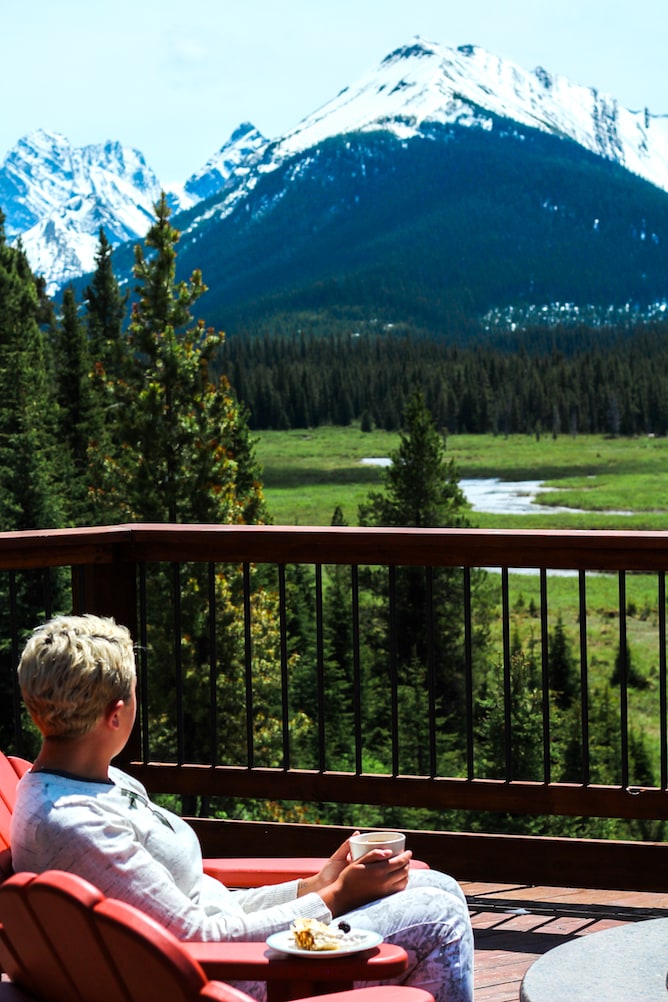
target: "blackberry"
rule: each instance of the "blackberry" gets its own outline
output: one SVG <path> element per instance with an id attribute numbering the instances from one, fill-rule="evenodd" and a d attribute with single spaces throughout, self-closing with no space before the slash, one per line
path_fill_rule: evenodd
<path id="1" fill-rule="evenodd" d="M 344 921 L 338 922 L 338 928 L 345 934 L 350 933 L 351 929 L 350 925 Z"/>

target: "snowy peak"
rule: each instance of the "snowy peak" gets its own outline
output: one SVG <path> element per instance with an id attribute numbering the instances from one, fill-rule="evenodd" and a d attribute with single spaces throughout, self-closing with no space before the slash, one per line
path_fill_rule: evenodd
<path id="1" fill-rule="evenodd" d="M 552 75 L 541 67 L 530 72 L 475 45 L 448 48 L 417 38 L 386 56 L 376 69 L 341 91 L 336 97 L 301 122 L 278 143 L 274 155 L 280 159 L 299 153 L 334 135 L 385 129 L 404 139 L 427 132 L 430 126 L 458 124 L 491 128 L 495 116 L 573 140 L 590 151 L 613 160 L 663 189 L 668 189 L 668 116 L 652 116 L 647 109 L 633 112 L 620 106 L 613 97 L 574 83 L 564 76 Z"/>
<path id="2" fill-rule="evenodd" d="M 37 130 L 21 139 L 9 152 L 0 170 L 0 203 L 6 216 L 6 233 L 10 240 L 20 235 L 32 268 L 46 278 L 50 289 L 92 269 L 100 226 L 104 226 L 109 242 L 119 243 L 145 233 L 153 214 L 153 204 L 160 196 L 160 183 L 139 151 L 112 141 L 76 148 L 60 133 Z"/>
<path id="3" fill-rule="evenodd" d="M 54 211 L 61 211 L 73 196 L 93 197 L 104 203 L 114 205 L 122 216 L 127 215 L 126 227 L 131 231 L 135 228 L 137 193 L 142 192 L 141 208 L 151 213 L 151 199 L 159 196 L 160 188 L 158 180 L 138 151 L 114 142 L 75 148 L 62 134 L 38 130 L 21 139 L 9 152 L 0 171 L 0 200 L 7 217 L 7 234 L 10 238 L 19 232 L 25 232 L 27 220 L 31 225 L 42 221 Z"/>
<path id="4" fill-rule="evenodd" d="M 5 232 L 10 241 L 20 236 L 33 270 L 47 278 L 49 291 L 92 269 L 101 225 L 112 246 L 131 240 L 143 239 L 154 215 L 153 208 L 161 193 L 161 183 L 138 150 L 112 141 L 76 148 L 60 133 L 38 130 L 18 140 L 0 167 L 0 204 L 6 217 Z M 247 158 L 266 145 L 266 141 L 251 124 L 240 127 L 212 160 L 187 183 L 182 193 L 168 192 L 168 200 L 173 210 L 189 207 L 211 192 L 220 188 Z"/>
<path id="5" fill-rule="evenodd" d="M 189 178 L 185 185 L 185 192 L 195 202 L 206 198 L 220 190 L 233 175 L 238 177 L 240 173 L 246 173 L 257 160 L 269 141 L 250 123 L 246 122 L 241 124 L 231 135 L 229 139 L 213 157 L 198 171 Z"/>

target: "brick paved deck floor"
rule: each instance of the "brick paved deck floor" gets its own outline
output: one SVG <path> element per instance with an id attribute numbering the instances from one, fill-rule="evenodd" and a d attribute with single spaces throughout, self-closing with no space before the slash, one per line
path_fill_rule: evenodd
<path id="1" fill-rule="evenodd" d="M 643 892 L 629 892 L 541 886 L 483 884 L 463 881 L 462 886 L 468 898 L 475 938 L 475 1002 L 518 1002 L 522 977 L 532 962 L 551 948 L 576 937 L 607 929 L 626 922 L 668 916 L 668 895 Z"/>

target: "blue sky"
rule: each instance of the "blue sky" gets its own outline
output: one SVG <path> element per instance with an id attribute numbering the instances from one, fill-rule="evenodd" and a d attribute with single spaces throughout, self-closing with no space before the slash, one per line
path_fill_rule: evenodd
<path id="1" fill-rule="evenodd" d="M 76 146 L 113 139 L 140 149 L 163 183 L 184 181 L 218 149 L 241 121 L 252 121 L 268 138 L 278 137 L 417 34 L 443 45 L 477 44 L 530 70 L 539 66 L 615 96 L 624 106 L 668 114 L 668 76 L 664 70 L 668 41 L 668 0 L 191 0 L 25 0 L 20 5 L 1 0 L 7 8 L 2 19 L 2 88 L 0 123 L 0 161 L 21 136 L 39 127 L 62 133 Z"/>

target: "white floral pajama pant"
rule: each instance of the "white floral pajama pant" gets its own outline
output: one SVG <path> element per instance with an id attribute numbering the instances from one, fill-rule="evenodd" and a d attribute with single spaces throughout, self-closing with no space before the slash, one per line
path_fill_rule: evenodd
<path id="1" fill-rule="evenodd" d="M 471 1002 L 473 995 L 473 936 L 467 903 L 461 888 L 452 877 L 434 870 L 412 870 L 405 890 L 352 911 L 344 917 L 353 927 L 378 931 L 385 941 L 402 945 L 409 955 L 409 969 L 396 981 L 428 990 L 437 1002 Z"/>

